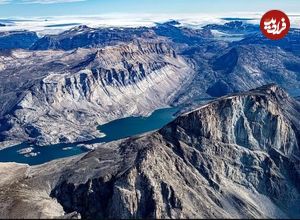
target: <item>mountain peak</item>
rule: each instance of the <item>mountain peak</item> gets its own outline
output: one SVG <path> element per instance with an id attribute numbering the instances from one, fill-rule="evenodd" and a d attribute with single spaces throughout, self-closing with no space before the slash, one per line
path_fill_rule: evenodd
<path id="1" fill-rule="evenodd" d="M 176 20 L 175 20 L 172 20 L 162 23 L 162 25 L 167 25 L 174 26 L 182 24 L 178 21 Z"/>
<path id="2" fill-rule="evenodd" d="M 284 95 L 285 97 L 289 96 L 287 92 L 278 85 L 275 83 L 272 83 L 265 85 L 255 89 L 249 91 L 252 92 L 258 92 L 258 91 L 266 94 L 279 95 Z"/>
<path id="3" fill-rule="evenodd" d="M 199 138 L 206 138 L 226 144 L 233 144 L 242 146 L 250 149 L 269 150 L 273 148 L 288 156 L 291 154 L 300 154 L 300 150 L 297 141 L 292 143 L 286 143 L 285 139 L 293 139 L 293 133 L 287 134 L 285 129 L 293 130 L 293 126 L 299 130 L 300 126 L 297 118 L 300 118 L 300 107 L 298 103 L 288 95 L 285 91 L 275 84 L 270 84 L 250 91 L 230 95 L 219 98 L 190 112 L 185 113 L 167 126 L 161 130 L 163 134 L 167 134 L 171 139 L 178 135 L 178 131 L 183 133 L 187 136 L 193 136 Z M 288 137 L 279 137 L 283 134 Z M 280 130 L 282 132 L 275 133 Z M 288 123 L 287 118 L 290 120 Z M 284 129 L 282 126 L 286 126 Z"/>
<path id="4" fill-rule="evenodd" d="M 69 30 L 73 32 L 76 31 L 83 31 L 93 29 L 91 28 L 86 25 L 80 25 L 75 27 Z"/>

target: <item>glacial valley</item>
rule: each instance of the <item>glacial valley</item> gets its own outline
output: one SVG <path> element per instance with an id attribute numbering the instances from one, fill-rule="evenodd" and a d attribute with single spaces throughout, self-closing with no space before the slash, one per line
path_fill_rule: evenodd
<path id="1" fill-rule="evenodd" d="M 297 30 L 291 32 L 284 42 L 271 44 L 259 38 L 254 42 L 250 42 L 253 36 L 259 36 L 254 26 L 232 21 L 222 26 L 208 25 L 201 29 L 193 29 L 179 25 L 176 21 L 158 24 L 154 27 L 127 28 L 117 29 L 102 28 L 96 29 L 82 25 L 56 35 L 46 35 L 39 38 L 32 32 L 8 32 L 0 35 L 2 46 L 0 52 L 0 136 L 1 148 L 7 147 L 26 142 L 41 146 L 62 143 L 72 143 L 91 140 L 102 136 L 96 126 L 121 118 L 140 115 L 146 116 L 157 109 L 172 106 L 188 109 L 198 104 L 200 100 L 213 98 L 236 92 L 245 91 L 270 83 L 276 83 L 288 91 L 300 90 L 300 60 L 298 52 L 285 45 L 300 38 Z M 215 38 L 212 32 L 214 29 L 228 33 L 238 30 L 244 36 L 244 40 L 231 42 Z"/>
<path id="2" fill-rule="evenodd" d="M 200 28 L 186 26 L 177 21 L 158 23 L 152 27 L 118 28 L 93 28 L 83 25 L 73 27 L 60 33 L 40 35 L 33 31 L 0 31 L 0 218 L 21 218 L 106 219 L 225 218 L 271 218 L 277 219 L 300 218 L 300 76 L 299 29 L 293 29 L 282 41 L 267 41 L 261 34 L 257 26 L 245 21 L 235 21 L 230 19 L 224 24 L 209 24 Z"/>

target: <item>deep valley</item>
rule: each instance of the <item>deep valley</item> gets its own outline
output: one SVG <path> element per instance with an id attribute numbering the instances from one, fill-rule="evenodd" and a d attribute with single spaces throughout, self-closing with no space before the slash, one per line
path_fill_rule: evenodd
<path id="1" fill-rule="evenodd" d="M 0 31 L 0 218 L 48 218 L 121 219 L 208 218 L 300 218 L 300 48 L 300 30 L 293 28 L 283 40 L 275 41 L 266 40 L 261 33 L 258 26 L 242 19 L 224 18 L 224 24 L 208 24 L 195 28 L 174 20 L 149 26 L 116 28 L 104 27 L 95 28 L 75 23 L 51 24 L 50 28 L 67 27 L 63 32 L 42 35 L 34 31 Z"/>

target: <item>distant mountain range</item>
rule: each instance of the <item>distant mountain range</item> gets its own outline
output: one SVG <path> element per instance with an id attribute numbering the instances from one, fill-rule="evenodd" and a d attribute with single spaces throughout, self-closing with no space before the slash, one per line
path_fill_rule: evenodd
<path id="1" fill-rule="evenodd" d="M 95 130 L 97 125 L 119 118 L 134 115 L 146 115 L 158 108 L 174 105 L 190 109 L 204 98 L 218 97 L 235 92 L 244 91 L 270 83 L 276 83 L 288 91 L 300 91 L 300 60 L 297 46 L 299 30 L 292 30 L 287 38 L 281 41 L 270 41 L 262 38 L 257 26 L 245 23 L 245 21 L 231 21 L 223 25 L 208 25 L 200 29 L 182 27 L 178 21 L 165 22 L 152 27 L 130 28 L 92 28 L 85 26 L 76 27 L 57 35 L 47 35 L 39 38 L 36 33 L 27 31 L 0 32 L 0 96 L 0 142 L 5 146 L 26 141 L 41 145 L 79 141 L 92 139 L 100 134 Z M 228 34 L 240 34 L 244 39 L 239 41 L 230 41 L 213 36 L 214 30 Z"/>
<path id="2" fill-rule="evenodd" d="M 228 34 L 250 34 L 259 32 L 259 26 L 257 25 L 250 24 L 240 20 L 233 20 L 233 21 L 225 23 L 224 25 L 216 24 L 210 24 L 203 27 L 203 29 L 210 30 L 215 30 Z"/>
<path id="3" fill-rule="evenodd" d="M 10 163 L 0 164 L 0 174 L 6 177 L 0 179 L 0 217 L 5 218 L 51 218 L 55 217 L 74 218 L 196 218 L 299 218 L 300 190 L 299 186 L 300 176 L 299 168 L 300 148 L 300 103 L 296 101 L 280 88 L 273 84 L 250 91 L 223 97 L 182 115 L 159 131 L 98 146 L 96 150 L 86 154 L 66 159 L 59 160 L 38 166 L 32 166 Z"/>

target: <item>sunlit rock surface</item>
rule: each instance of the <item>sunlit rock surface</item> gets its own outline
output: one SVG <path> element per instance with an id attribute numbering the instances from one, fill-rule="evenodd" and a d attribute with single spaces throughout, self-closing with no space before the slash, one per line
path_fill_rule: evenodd
<path id="1" fill-rule="evenodd" d="M 67 214 L 66 217 L 101 218 L 299 218 L 300 186 L 300 169 L 299 165 L 300 151 L 300 104 L 288 96 L 281 88 L 273 84 L 247 92 L 223 97 L 180 116 L 159 131 L 148 134 L 98 146 L 95 150 L 87 154 L 32 167 L 18 164 L 0 164 L 0 216 L 4 218 L 45 217 L 58 217 Z"/>
<path id="2" fill-rule="evenodd" d="M 158 108 L 166 107 L 171 103 L 173 98 L 183 85 L 193 77 L 194 72 L 192 67 L 184 58 L 180 56 L 168 45 L 159 40 L 147 41 L 140 38 L 131 43 L 101 48 L 86 49 L 82 48 L 70 52 L 58 51 L 38 51 L 34 52 L 21 50 L 12 51 L 8 54 L 0 56 L 3 65 L 1 75 L 1 90 L 2 98 L 0 102 L 0 116 L 1 120 L 0 133 L 0 140 L 7 140 L 21 141 L 31 140 L 40 145 L 87 140 L 101 135 L 96 129 L 97 125 L 119 118 L 134 115 L 146 115 Z"/>

